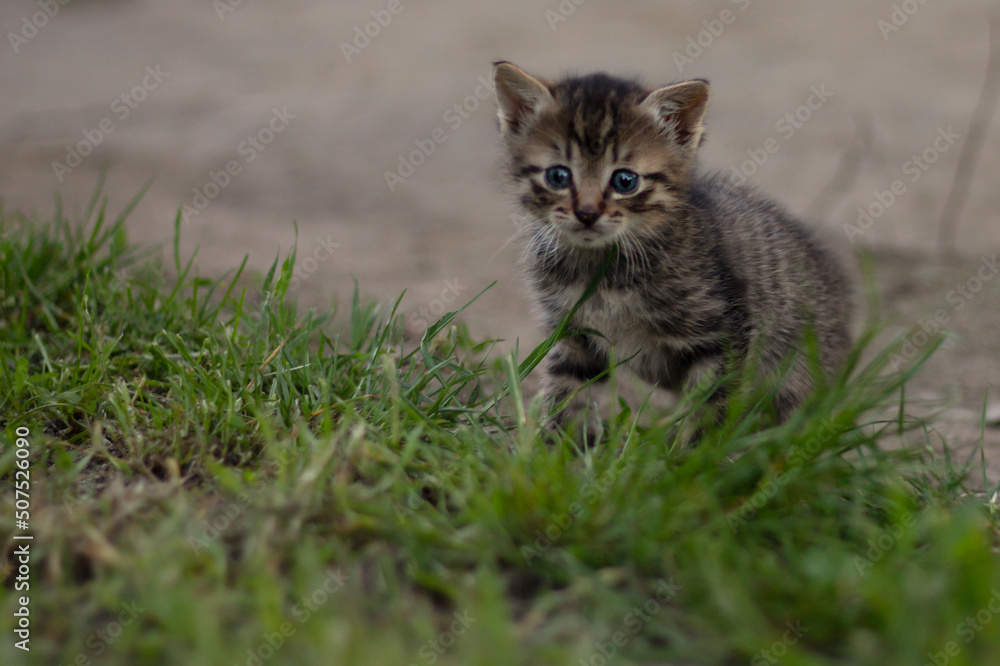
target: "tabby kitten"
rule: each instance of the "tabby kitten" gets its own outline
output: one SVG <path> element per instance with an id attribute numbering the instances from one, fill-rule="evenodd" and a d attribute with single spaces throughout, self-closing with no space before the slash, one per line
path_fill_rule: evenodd
<path id="1" fill-rule="evenodd" d="M 834 257 L 780 206 L 751 188 L 735 186 L 721 176 L 699 173 L 696 161 L 709 94 L 708 82 L 695 79 L 650 90 L 633 81 L 598 73 L 549 83 L 505 62 L 497 62 L 494 71 L 501 134 L 506 150 L 506 169 L 530 221 L 525 259 L 528 278 L 545 326 L 550 332 L 578 301 L 603 265 L 609 266 L 596 291 L 573 316 L 569 330 L 591 329 L 599 334 L 581 334 L 559 342 L 546 359 L 543 390 L 557 401 L 575 394 L 560 420 L 574 419 L 587 404 L 580 387 L 608 369 L 610 349 L 640 377 L 667 390 L 680 391 L 722 376 L 753 353 L 760 378 L 788 371 L 774 396 L 773 408 L 782 421 L 802 402 L 814 384 L 809 356 L 801 351 L 806 330 L 816 336 L 823 373 L 835 372 L 849 349 L 850 294 L 846 277 Z M 596 432 L 592 415 L 588 439 Z"/>

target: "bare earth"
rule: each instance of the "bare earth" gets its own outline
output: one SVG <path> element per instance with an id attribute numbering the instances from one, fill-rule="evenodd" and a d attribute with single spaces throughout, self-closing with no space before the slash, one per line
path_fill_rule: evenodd
<path id="1" fill-rule="evenodd" d="M 155 182 L 129 223 L 133 242 L 167 243 L 178 206 L 187 206 L 181 247 L 188 253 L 198 247 L 202 274 L 217 275 L 249 254 L 251 266 L 261 270 L 292 244 L 298 222 L 298 297 L 317 306 L 348 296 L 356 276 L 366 295 L 388 302 L 407 289 L 403 306 L 414 333 L 443 310 L 498 282 L 464 317 L 476 334 L 534 345 L 540 340 L 515 271 L 517 248 L 501 249 L 517 229 L 497 176 L 498 147 L 489 77 L 492 61 L 505 58 L 541 75 L 598 69 L 635 74 L 652 84 L 699 76 L 714 84 L 705 167 L 739 171 L 822 230 L 848 254 L 871 248 L 885 314 L 898 332 L 937 321 L 955 334 L 910 388 L 916 412 L 943 410 L 936 428 L 963 453 L 978 445 L 984 394 L 1000 377 L 1000 281 L 993 263 L 1000 248 L 1000 117 L 991 120 L 955 233 L 955 258 L 937 260 L 938 225 L 986 72 L 989 17 L 999 8 L 989 0 L 714 1 L 698 3 L 586 0 L 304 2 L 73 0 L 47 17 L 40 2 L 10 0 L 0 5 L 0 195 L 6 208 L 49 214 L 57 191 L 71 213 L 82 209 L 104 167 L 113 210 L 125 204 L 149 177 Z M 991 479 L 1000 478 L 1000 429 L 984 432 Z M 859 224 L 859 206 L 872 216 Z M 996 413 L 1000 395 L 986 400 Z"/>

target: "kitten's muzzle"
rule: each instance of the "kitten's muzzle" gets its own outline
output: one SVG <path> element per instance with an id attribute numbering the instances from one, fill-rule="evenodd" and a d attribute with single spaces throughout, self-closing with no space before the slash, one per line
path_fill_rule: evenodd
<path id="1" fill-rule="evenodd" d="M 602 211 L 595 206 L 586 205 L 574 209 L 574 214 L 578 221 L 586 228 L 592 227 L 598 220 L 601 217 Z"/>

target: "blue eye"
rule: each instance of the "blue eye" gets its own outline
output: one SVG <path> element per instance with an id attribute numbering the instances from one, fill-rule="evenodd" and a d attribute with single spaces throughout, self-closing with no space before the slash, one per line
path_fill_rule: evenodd
<path id="1" fill-rule="evenodd" d="M 572 175 L 569 169 L 563 166 L 554 166 L 549 168 L 545 172 L 545 180 L 548 185 L 554 189 L 564 189 L 570 186 L 572 179 Z"/>
<path id="2" fill-rule="evenodd" d="M 621 194 L 629 194 L 633 193 L 638 189 L 639 181 L 639 176 L 634 172 L 627 169 L 619 169 L 612 174 L 611 179 L 611 185 L 614 190 Z"/>

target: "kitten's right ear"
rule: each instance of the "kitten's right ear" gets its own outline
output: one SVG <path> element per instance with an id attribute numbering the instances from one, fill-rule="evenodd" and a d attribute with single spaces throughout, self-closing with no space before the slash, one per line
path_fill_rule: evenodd
<path id="1" fill-rule="evenodd" d="M 656 119 L 663 132 L 683 148 L 692 153 L 698 148 L 704 131 L 703 122 L 709 98 L 709 83 L 702 79 L 695 79 L 667 86 L 652 91 L 641 103 Z"/>
<path id="2" fill-rule="evenodd" d="M 537 114 L 548 105 L 555 101 L 547 85 L 509 62 L 501 61 L 494 63 L 494 84 L 499 104 L 500 132 L 505 135 L 518 132 L 525 126 L 528 120 Z"/>

